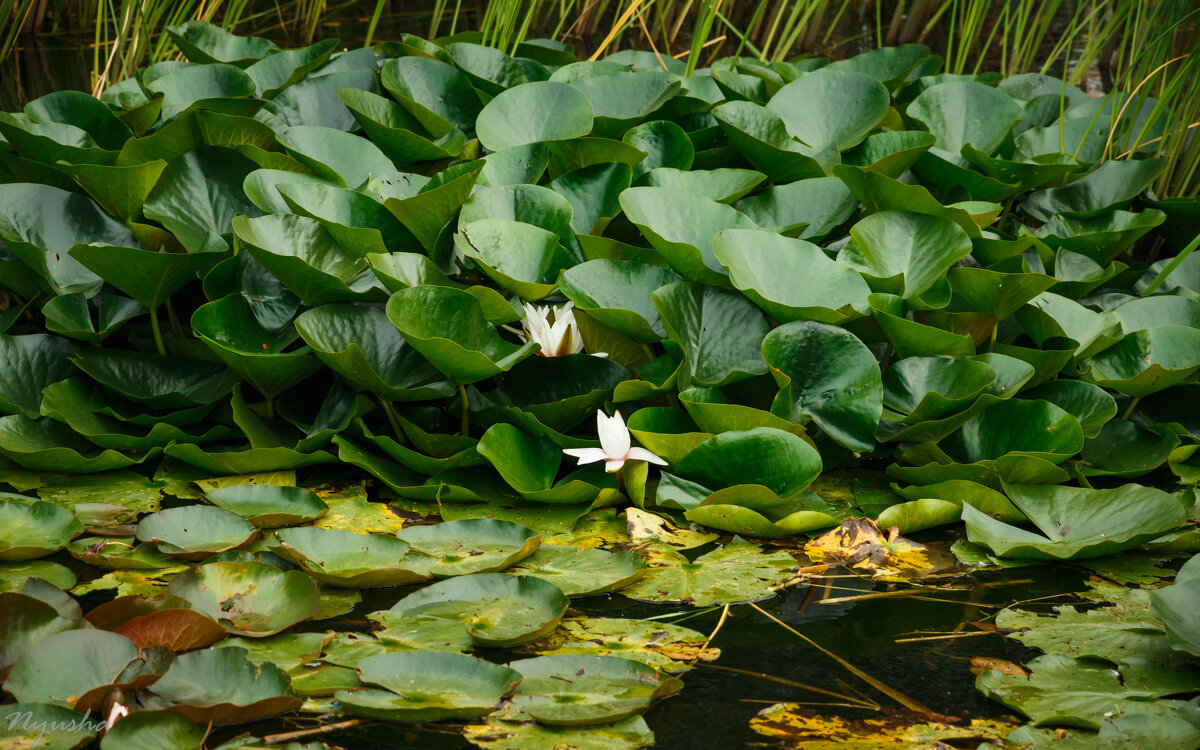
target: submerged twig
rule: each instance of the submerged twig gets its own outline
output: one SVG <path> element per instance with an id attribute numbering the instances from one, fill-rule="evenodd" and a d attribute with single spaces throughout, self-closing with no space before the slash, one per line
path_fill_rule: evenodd
<path id="1" fill-rule="evenodd" d="M 853 674 L 894 700 L 905 708 L 918 713 L 927 714 L 933 713 L 929 708 L 897 691 L 858 668 L 849 662 L 818 644 L 810 638 L 750 601 L 749 605 L 786 630 L 800 638 L 837 662 Z"/>

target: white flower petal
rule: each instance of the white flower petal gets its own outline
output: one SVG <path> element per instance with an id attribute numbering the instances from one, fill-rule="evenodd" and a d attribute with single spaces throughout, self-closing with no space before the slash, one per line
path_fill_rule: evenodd
<path id="1" fill-rule="evenodd" d="M 606 462 L 605 468 L 606 472 L 613 473 L 618 472 L 623 466 L 625 462 L 624 458 L 619 460 L 610 460 Z"/>
<path id="2" fill-rule="evenodd" d="M 633 447 L 628 452 L 626 456 L 627 460 L 640 460 L 664 466 L 668 465 L 667 461 L 656 455 L 646 449 L 638 447 Z"/>
<path id="3" fill-rule="evenodd" d="M 601 446 L 612 459 L 623 459 L 631 447 L 631 440 L 629 432 L 619 411 L 617 411 L 612 418 L 605 418 L 602 412 L 598 412 L 598 432 Z"/>
<path id="4" fill-rule="evenodd" d="M 578 459 L 578 465 L 582 465 L 602 461 L 608 460 L 609 456 L 601 448 L 581 448 L 579 449 L 564 449 L 563 452 L 568 455 Z"/>

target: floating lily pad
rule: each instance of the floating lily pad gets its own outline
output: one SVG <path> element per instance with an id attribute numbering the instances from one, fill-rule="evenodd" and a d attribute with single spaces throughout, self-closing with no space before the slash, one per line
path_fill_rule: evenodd
<path id="1" fill-rule="evenodd" d="M 190 602 L 191 606 L 215 619 L 233 634 L 254 637 L 273 635 L 299 622 L 317 616 L 320 594 L 312 580 L 298 571 L 283 572 L 271 565 L 257 562 L 215 562 L 195 567 L 175 577 L 168 587 L 168 592 Z"/>
<path id="2" fill-rule="evenodd" d="M 161 569 L 177 565 L 178 561 L 159 552 L 152 544 L 137 544 L 135 537 L 81 537 L 72 542 L 66 549 L 72 556 L 89 565 L 104 569 Z"/>
<path id="3" fill-rule="evenodd" d="M 599 594 L 618 591 L 642 577 L 645 565 L 637 556 L 629 552 L 610 552 L 598 549 L 584 549 L 556 544 L 542 546 L 530 556 L 508 569 L 511 574 L 541 578 L 555 584 L 565 594 L 573 597 Z"/>
<path id="4" fill-rule="evenodd" d="M 234 724 L 263 718 L 298 708 L 302 702 L 291 690 L 289 677 L 280 669 L 271 663 L 256 664 L 249 660 L 244 650 L 233 648 L 198 650 L 177 657 L 168 671 L 153 686 L 148 703 L 155 708 L 166 708 L 182 715 L 197 724 Z"/>
<path id="5" fill-rule="evenodd" d="M 513 696 L 511 709 L 505 708 L 506 719 L 512 711 L 519 711 L 532 717 L 541 724 L 552 726 L 584 726 L 612 723 L 643 712 L 653 703 L 682 689 L 682 682 L 675 678 L 661 676 L 656 670 L 641 663 L 611 656 L 562 654 L 515 661 L 509 664 L 520 672 L 521 680 Z"/>
<path id="6" fill-rule="evenodd" d="M 437 583 L 404 598 L 391 609 L 404 615 L 423 614 L 466 623 L 470 634 L 479 644 L 493 646 L 512 646 L 538 639 L 556 627 L 569 603 L 568 598 L 553 584 L 534 577 L 489 573 L 462 576 Z"/>
<path id="7" fill-rule="evenodd" d="M 1129 483 L 1117 488 L 1101 490 L 1057 486 L 1005 485 L 1005 489 L 1014 505 L 1024 513 L 1043 535 L 1007 525 L 965 504 L 962 515 L 970 540 L 985 545 L 999 556 L 1026 559 L 1058 559 L 1099 557 L 1133 547 L 1181 525 L 1185 517 L 1182 507 L 1175 498 L 1160 490 Z"/>
<path id="8" fill-rule="evenodd" d="M 529 529 L 511 522 L 487 519 L 448 521 L 433 525 L 409 527 L 397 533 L 397 537 L 409 543 L 414 551 L 434 558 L 427 570 L 434 576 L 445 577 L 474 573 L 489 573 L 505 569 L 534 553 L 540 543 L 540 537 Z"/>
<path id="9" fill-rule="evenodd" d="M 240 516 L 223 508 L 197 505 L 167 509 L 143 518 L 137 526 L 137 537 L 140 541 L 154 544 L 160 553 L 187 560 L 202 560 L 214 554 L 238 548 L 250 542 L 257 535 L 257 529 Z"/>
<path id="10" fill-rule="evenodd" d="M 258 528 L 295 525 L 315 520 L 327 511 L 328 507 L 312 490 L 295 487 L 248 484 L 244 485 L 229 485 L 206 493 L 207 499 L 215 505 L 238 514 Z"/>
<path id="11" fill-rule="evenodd" d="M 32 559 L 48 555 L 64 547 L 75 537 L 82 533 L 82 527 L 72 512 L 53 504 L 40 501 L 28 504 L 9 500 L 0 500 L 0 561 L 7 562 Z"/>
<path id="12" fill-rule="evenodd" d="M 436 721 L 446 719 L 468 719 L 487 715 L 521 681 L 521 675 L 514 670 L 463 654 L 423 652 L 393 652 L 363 659 L 358 664 L 359 677 L 366 683 L 383 686 L 386 690 L 370 689 L 338 692 L 335 697 L 354 712 L 377 718 L 405 721 Z"/>
<path id="13" fill-rule="evenodd" d="M 783 581 L 798 567 L 793 556 L 780 552 L 766 553 L 756 545 L 736 537 L 733 541 L 690 562 L 679 553 L 664 545 L 656 544 L 654 548 L 658 561 L 652 559 L 643 579 L 622 590 L 623 595 L 636 599 L 659 602 L 681 602 L 699 606 L 761 600 L 775 595 L 770 587 Z"/>
<path id="14" fill-rule="evenodd" d="M 389 535 L 375 534 L 358 534 L 347 531 L 310 527 L 280 529 L 275 535 L 280 544 L 271 546 L 272 551 L 295 563 L 317 580 L 331 585 L 354 588 L 401 585 L 427 580 L 430 576 L 429 569 L 433 561 L 418 555 L 409 555 L 410 544 Z"/>

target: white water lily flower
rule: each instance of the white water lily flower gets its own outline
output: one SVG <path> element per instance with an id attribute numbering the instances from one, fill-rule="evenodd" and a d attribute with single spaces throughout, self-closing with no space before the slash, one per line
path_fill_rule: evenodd
<path id="1" fill-rule="evenodd" d="M 611 473 L 619 471 L 627 460 L 640 460 L 665 466 L 668 462 L 642 447 L 631 447 L 631 436 L 619 411 L 610 418 L 601 411 L 597 411 L 597 427 L 601 448 L 563 449 L 565 454 L 578 458 L 578 464 L 582 465 L 602 461 L 606 463 L 605 470 Z"/>
<path id="2" fill-rule="evenodd" d="M 119 702 L 114 702 L 107 718 L 104 724 L 104 730 L 106 733 L 111 730 L 114 724 L 121 718 L 129 715 L 128 709 Z"/>
<path id="3" fill-rule="evenodd" d="M 551 305 L 539 306 L 524 303 L 526 315 L 523 321 L 525 339 L 540 345 L 539 356 L 554 357 L 583 352 L 583 344 L 573 312 L 573 303 L 569 301 L 562 305 L 555 306 Z"/>

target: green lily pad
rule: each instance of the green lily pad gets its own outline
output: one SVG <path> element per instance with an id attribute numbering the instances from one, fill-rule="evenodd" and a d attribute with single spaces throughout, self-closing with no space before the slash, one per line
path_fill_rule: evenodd
<path id="1" fill-rule="evenodd" d="M 471 383 L 493 376 L 509 369 L 518 362 L 536 351 L 536 344 L 530 343 L 521 346 L 504 341 L 485 317 L 477 299 L 469 293 L 448 287 L 420 286 L 398 291 L 389 299 L 386 310 L 388 317 L 409 344 L 449 377 L 461 384 Z M 447 328 L 446 321 L 454 324 Z"/>
<path id="2" fill-rule="evenodd" d="M 41 334 L 14 335 L 0 334 L 0 411 L 11 414 L 20 414 L 34 420 L 41 415 L 40 407 L 43 388 L 73 375 L 69 358 L 72 353 L 71 345 L 62 338 Z"/>
<path id="3" fill-rule="evenodd" d="M 765 173 L 775 182 L 784 183 L 826 176 L 824 166 L 818 159 L 828 157 L 798 141 L 790 133 L 782 116 L 769 108 L 752 102 L 731 101 L 720 104 L 712 110 L 712 114 L 731 143 L 757 169 Z"/>
<path id="4" fill-rule="evenodd" d="M 77 538 L 67 546 L 67 550 L 72 556 L 88 565 L 104 569 L 148 569 L 153 570 L 176 566 L 178 561 L 158 552 L 153 545 L 137 544 L 134 537 L 89 537 Z"/>
<path id="5" fill-rule="evenodd" d="M 1152 699 L 1178 692 L 1181 687 L 1159 663 L 1136 660 L 1113 669 L 1111 665 L 1049 653 L 1027 663 L 1032 675 L 1006 675 L 996 669 L 985 671 L 976 679 L 976 687 L 989 697 L 1022 713 L 1035 722 L 1095 729 L 1115 714 L 1183 714 L 1187 705 L 1184 701 L 1156 701 Z M 1155 685 L 1154 672 L 1167 676 L 1166 684 Z"/>
<path id="6" fill-rule="evenodd" d="M 166 710 L 156 711 L 136 711 L 125 717 L 106 733 L 101 742 L 101 750 L 116 750 L 123 747 L 135 746 L 149 750 L 199 750 L 204 746 L 205 730 L 178 713 Z"/>
<path id="7" fill-rule="evenodd" d="M 1162 621 L 1172 648 L 1200 657 L 1200 629 L 1193 614 L 1200 599 L 1200 577 L 1197 573 L 1200 568 L 1197 557 L 1193 557 L 1179 571 L 1173 584 L 1156 590 L 1150 593 L 1151 613 Z"/>
<path id="8" fill-rule="evenodd" d="M 163 357 L 147 353 L 91 347 L 78 350 L 73 363 L 90 377 L 111 390 L 155 409 L 178 409 L 209 404 L 228 394 L 236 380 L 232 372 L 217 364 L 177 357 Z"/>
<path id="9" fill-rule="evenodd" d="M 477 220 L 460 227 L 454 238 L 455 245 L 463 254 L 470 258 L 499 285 L 519 295 L 522 299 L 534 301 L 542 299 L 554 290 L 559 272 L 572 262 L 560 246 L 556 234 L 540 227 L 518 221 L 491 218 Z"/>
<path id="10" fill-rule="evenodd" d="M 1027 559 L 1058 559 L 1099 557 L 1133 547 L 1181 525 L 1185 519 L 1183 509 L 1175 498 L 1160 490 L 1129 483 L 1115 489 L 1099 490 L 1068 487 L 1005 484 L 1005 490 L 1014 503 L 1045 536 L 1001 523 L 966 503 L 963 508 L 962 516 L 970 540 L 985 545 L 1000 557 Z"/>
<path id="11" fill-rule="evenodd" d="M 280 529 L 275 534 L 279 544 L 271 544 L 271 550 L 300 567 L 318 581 L 341 587 L 354 588 L 402 585 L 427 580 L 430 576 L 429 569 L 433 561 L 420 555 L 409 555 L 410 545 L 406 542 L 389 535 L 377 534 L 361 534 L 335 529 L 308 527 Z"/>
<path id="12" fill-rule="evenodd" d="M 635 750 L 653 745 L 656 738 L 642 717 L 636 716 L 608 725 L 584 727 L 547 726 L 535 721 L 511 721 L 501 719 L 494 715 L 487 723 L 468 725 L 464 730 L 464 736 L 474 744 L 486 750 L 550 750 L 567 747 L 577 750 Z"/>
<path id="13" fill-rule="evenodd" d="M 826 68 L 804 75 L 780 89 L 767 103 L 767 108 L 781 117 L 789 134 L 818 152 L 829 148 L 844 150 L 857 145 L 884 119 L 889 107 L 889 97 L 886 87 L 865 74 L 849 71 L 839 71 Z"/>
<path id="14" fill-rule="evenodd" d="M 679 553 L 663 544 L 653 544 L 655 558 L 641 580 L 622 590 L 622 594 L 634 599 L 658 602 L 680 602 L 699 607 L 762 600 L 774 595 L 773 586 L 788 578 L 798 568 L 794 557 L 784 552 L 766 553 L 757 545 L 736 537 L 731 542 L 690 562 Z"/>
<path id="15" fill-rule="evenodd" d="M 240 516 L 222 508 L 198 505 L 172 508 L 144 517 L 137 526 L 137 538 L 142 542 L 153 543 L 161 553 L 187 560 L 202 560 L 214 554 L 238 548 L 250 542 L 257 534 L 256 528 Z"/>
<path id="16" fill-rule="evenodd" d="M 719 232 L 713 239 L 713 254 L 728 272 L 731 283 L 781 324 L 806 319 L 838 325 L 867 314 L 870 310 L 867 300 L 870 290 L 858 271 L 831 260 L 814 244 L 765 231 L 733 229 Z"/>
<path id="17" fill-rule="evenodd" d="M 1017 399 L 995 404 L 975 416 L 941 443 L 941 447 L 952 459 L 965 463 L 993 460 L 1009 455 L 1031 456 L 1059 464 L 1083 448 L 1083 432 L 1078 420 L 1051 402 Z"/>
<path id="18" fill-rule="evenodd" d="M 1091 368 L 1084 377 L 1091 382 L 1134 397 L 1145 396 L 1179 384 L 1200 368 L 1200 329 L 1182 325 L 1164 325 L 1130 332 L 1120 342 L 1091 357 Z"/>
<path id="19" fill-rule="evenodd" d="M 936 285 L 942 282 L 950 266 L 971 252 L 970 237 L 951 221 L 935 216 L 911 212 L 883 211 L 866 217 L 850 228 L 851 240 L 838 255 L 838 261 L 861 272 L 875 291 L 896 294 L 907 300 L 936 293 Z"/>
<path id="20" fill-rule="evenodd" d="M 760 351 L 760 345 L 768 330 L 766 319 L 745 297 L 730 290 L 710 287 L 697 282 L 681 281 L 662 286 L 651 295 L 670 339 L 681 347 L 686 359 L 680 373 L 680 387 L 705 386 L 720 386 L 766 373 L 767 366 Z"/>
<path id="21" fill-rule="evenodd" d="M 556 484 L 554 480 L 557 475 L 563 456 L 561 448 L 549 438 L 531 436 L 513 424 L 499 423 L 490 427 L 480 440 L 477 449 L 495 468 L 508 484 L 523 497 L 536 502 L 559 503 L 593 502 L 602 491 L 615 488 L 615 482 L 605 477 L 604 470 L 590 471 L 593 467 L 588 467 L 577 472 L 580 476 L 571 475 Z"/>
<path id="22" fill-rule="evenodd" d="M 593 129 L 593 105 L 582 92 L 565 84 L 549 81 L 536 81 L 504 91 L 491 100 L 479 113 L 476 123 L 479 141 L 489 150 L 496 151 L 542 141 L 566 140 L 586 135 Z"/>
<path id="23" fill-rule="evenodd" d="M 511 574 L 536 577 L 553 583 L 569 597 L 601 594 L 619 590 L 636 581 L 642 576 L 645 566 L 641 559 L 629 552 L 610 552 L 598 549 L 582 549 L 564 545 L 555 544 L 542 546 L 531 555 L 507 570 Z"/>
<path id="24" fill-rule="evenodd" d="M 323 363 L 349 380 L 385 399 L 393 401 L 411 401 L 448 396 L 451 392 L 451 385 L 441 380 L 440 373 L 404 340 L 381 307 L 344 304 L 329 304 L 304 311 L 295 321 L 296 330 Z"/>
<path id="25" fill-rule="evenodd" d="M 813 321 L 796 321 L 776 328 L 763 339 L 762 352 L 780 389 L 771 409 L 772 413 L 796 423 L 809 418 L 823 429 L 835 442 L 854 450 L 870 450 L 874 444 L 874 433 L 882 413 L 883 390 L 879 366 L 869 349 L 855 336 L 837 327 Z"/>
<path id="26" fill-rule="evenodd" d="M 981 83 L 970 81 L 951 81 L 927 88 L 908 106 L 907 115 L 921 122 L 935 135 L 937 148 L 956 156 L 967 143 L 988 154 L 996 150 L 1015 124 L 1024 116 L 1021 106 L 1005 93 Z"/>
<path id="27" fill-rule="evenodd" d="M 167 31 L 190 61 L 201 63 L 230 63 L 244 68 L 267 56 L 277 49 L 277 45 L 265 38 L 235 35 L 217 25 L 198 21 L 188 21 L 180 25 L 167 27 Z"/>
<path id="28" fill-rule="evenodd" d="M 344 248 L 320 222 L 306 217 L 283 214 L 255 218 L 235 217 L 233 227 L 238 237 L 259 263 L 304 301 L 313 305 L 361 300 L 365 297 L 384 296 L 362 253 Z"/>
<path id="29" fill-rule="evenodd" d="M 535 640 L 552 631 L 558 624 L 569 603 L 568 598 L 553 584 L 537 578 L 496 573 L 487 573 L 462 576 L 439 582 L 406 597 L 397 603 L 391 610 L 406 615 L 426 615 L 467 623 L 469 635 L 482 645 L 493 646 L 511 646 Z"/>
<path id="30" fill-rule="evenodd" d="M 16 747 L 29 742 L 31 737 L 38 737 L 40 747 L 46 750 L 80 750 L 95 741 L 95 730 L 79 721 L 80 714 L 61 706 L 44 703 L 25 703 L 19 702 L 6 707 L 10 715 L 18 718 L 0 725 L 0 742 Z"/>
<path id="31" fill-rule="evenodd" d="M 79 705 L 81 710 L 103 700 L 103 696 L 96 696 L 97 691 L 104 691 L 119 683 L 129 682 L 134 675 L 126 670 L 139 655 L 137 647 L 125 636 L 94 629 L 66 630 L 49 636 L 27 647 L 6 678 L 5 689 L 20 702 L 56 704 L 72 708 Z"/>
<path id="32" fill-rule="evenodd" d="M 82 533 L 82 527 L 72 512 L 56 505 L 41 501 L 28 504 L 16 501 L 0 500 L 0 561 L 8 562 L 33 559 L 46 556 L 64 547 L 75 537 Z"/>
<path id="33" fill-rule="evenodd" d="M 162 450 L 157 448 L 144 452 L 127 455 L 111 449 L 100 450 L 65 425 L 50 419 L 33 420 L 21 415 L 10 415 L 0 418 L 0 453 L 25 468 L 48 472 L 61 471 L 85 473 L 110 471 L 125 468 L 160 454 Z"/>
<path id="34" fill-rule="evenodd" d="M 359 188 L 371 178 L 390 174 L 396 171 L 396 167 L 378 147 L 368 140 L 334 128 L 315 125 L 292 125 L 277 137 L 279 141 L 291 155 L 318 176 L 339 185 L 355 189 Z"/>
<path id="35" fill-rule="evenodd" d="M 259 528 L 268 528 L 280 526 L 290 526 L 315 520 L 327 512 L 328 506 L 312 491 L 304 488 L 255 484 L 231 485 L 209 491 L 205 494 L 208 501 L 226 510 L 234 512 Z"/>
<path id="36" fill-rule="evenodd" d="M 4 604 L 0 611 L 0 632 L 4 637 L 3 644 L 0 648 L 0 670 L 8 670 L 27 648 L 51 635 L 76 628 L 81 624 L 77 615 L 70 617 L 56 609 L 54 605 L 34 596 L 24 593 L 9 592 L 0 594 L 0 603 Z"/>
<path id="37" fill-rule="evenodd" d="M 654 248 L 670 265 L 686 279 L 726 287 L 730 285 L 725 270 L 713 254 L 713 238 L 720 230 L 737 228 L 748 229 L 756 228 L 753 221 L 735 209 L 694 193 L 661 187 L 632 187 L 621 193 L 620 203 L 628 219 L 636 225 Z"/>
<path id="38" fill-rule="evenodd" d="M 446 577 L 474 573 L 488 573 L 500 571 L 526 558 L 537 550 L 541 541 L 539 536 L 528 528 L 511 522 L 489 519 L 447 521 L 433 525 L 409 527 L 397 533 L 397 537 L 410 544 L 414 552 L 433 557 L 427 569 L 433 576 Z"/>
<path id="39" fill-rule="evenodd" d="M 75 574 L 68 568 L 58 563 L 44 560 L 35 560 L 10 563 L 0 563 L 0 593 L 20 592 L 27 581 L 33 578 L 39 578 L 49 582 L 61 589 L 66 590 L 73 589 L 77 582 Z"/>
<path id="40" fill-rule="evenodd" d="M 806 492 L 789 501 L 764 507 L 748 507 L 751 503 L 741 504 L 746 501 L 735 490 L 715 493 L 694 506 L 686 509 L 684 516 L 687 520 L 712 528 L 737 534 L 765 538 L 787 537 L 837 525 L 845 511 L 830 505 L 814 493 Z M 662 499 L 663 484 L 660 482 L 659 491 Z"/>
<path id="41" fill-rule="evenodd" d="M 210 616 L 233 634 L 251 637 L 261 637 L 273 635 L 301 621 L 315 617 L 318 611 L 320 594 L 313 580 L 298 571 L 283 572 L 269 564 L 256 562 L 214 562 L 194 567 L 174 578 L 168 587 L 168 593 L 188 601 L 194 609 Z"/>
<path id="42" fill-rule="evenodd" d="M 146 702 L 153 708 L 167 708 L 202 726 L 210 724 L 221 725 L 252 721 L 299 708 L 302 702 L 292 691 L 289 678 L 284 671 L 269 663 L 256 664 L 249 659 L 245 651 L 237 648 L 221 648 L 196 651 L 179 655 L 165 674 L 154 684 Z"/>
<path id="43" fill-rule="evenodd" d="M 589 617 L 582 619 L 565 619 L 557 630 L 544 639 L 518 648 L 520 652 L 549 655 L 562 653 L 618 656 L 625 659 L 641 662 L 663 672 L 676 672 L 688 668 L 699 659 L 711 660 L 719 654 L 718 650 L 706 648 L 707 638 L 705 634 L 677 625 L 651 621 L 614 618 Z"/>
<path id="44" fill-rule="evenodd" d="M 666 335 L 658 310 L 650 303 L 652 293 L 665 285 L 681 280 L 679 276 L 670 270 L 662 267 L 629 261 L 597 259 L 566 269 L 560 280 L 561 291 L 574 303 L 575 307 L 607 326 L 641 343 L 657 342 Z"/>
<path id="45" fill-rule="evenodd" d="M 675 468 L 681 476 L 716 491 L 703 502 L 707 504 L 737 505 L 759 510 L 782 504 L 798 496 L 821 472 L 821 456 L 809 443 L 791 433 L 768 427 L 761 427 L 749 430 L 724 432 L 702 443 L 690 452 Z"/>
<path id="46" fill-rule="evenodd" d="M 54 297 L 41 308 L 46 320 L 46 328 L 74 340 L 99 343 L 117 331 L 127 322 L 143 314 L 143 307 L 135 301 L 118 295 L 101 295 L 96 299 L 95 316 L 87 298 L 81 293 Z"/>
<path id="47" fill-rule="evenodd" d="M 278 332 L 268 331 L 256 318 L 247 299 L 242 294 L 231 294 L 221 299 L 201 306 L 192 315 L 192 326 L 195 333 L 226 365 L 267 397 L 272 398 L 305 379 L 321 368 L 321 362 L 305 347 L 289 350 L 298 337 L 291 325 Z"/>
<path id="48" fill-rule="evenodd" d="M 656 670 L 641 663 L 612 656 L 560 654 L 510 662 L 510 666 L 520 671 L 521 681 L 512 697 L 511 708 L 506 708 L 503 715 L 507 718 L 518 711 L 547 726 L 584 726 L 612 723 L 641 713 L 656 701 L 678 692 L 683 683 L 676 678 L 661 676 Z"/>
<path id="49" fill-rule="evenodd" d="M 393 652 L 365 658 L 358 663 L 358 673 L 363 682 L 381 686 L 387 690 L 370 689 L 338 692 L 335 697 L 353 712 L 377 718 L 404 721 L 431 721 L 476 718 L 490 713 L 499 702 L 514 689 L 522 676 L 515 670 L 462 654 L 427 652 Z"/>

